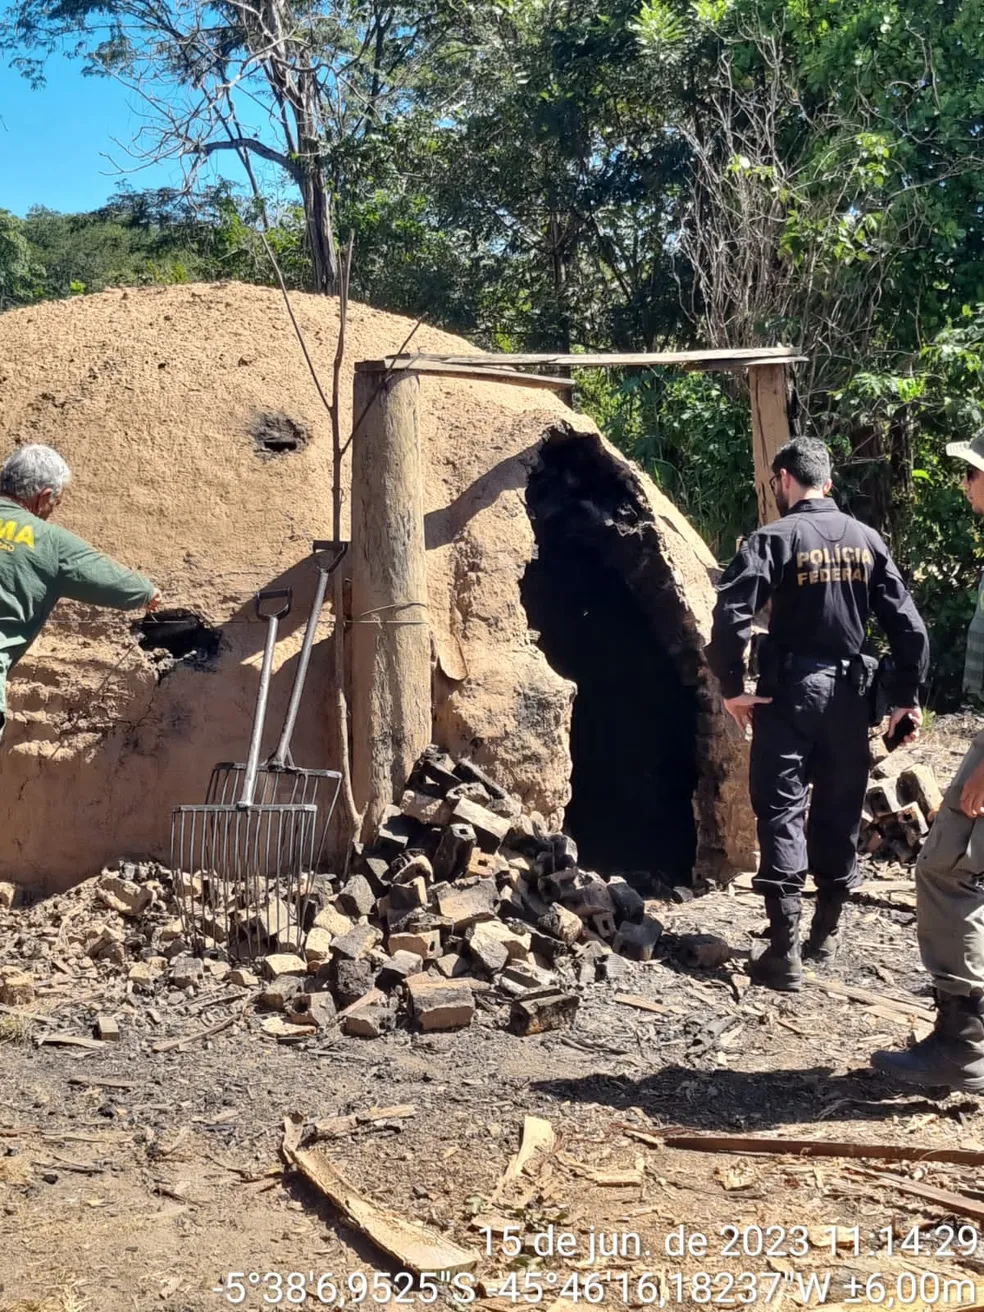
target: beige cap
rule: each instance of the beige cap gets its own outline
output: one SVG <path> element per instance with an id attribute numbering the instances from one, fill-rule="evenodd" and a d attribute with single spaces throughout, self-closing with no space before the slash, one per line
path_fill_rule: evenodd
<path id="1" fill-rule="evenodd" d="M 965 461 L 979 470 L 984 470 L 984 432 L 970 441 L 955 442 L 946 444 L 946 454 Z"/>

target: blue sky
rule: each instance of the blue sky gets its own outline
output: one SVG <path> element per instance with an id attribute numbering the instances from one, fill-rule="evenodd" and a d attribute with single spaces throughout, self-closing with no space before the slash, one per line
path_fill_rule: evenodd
<path id="1" fill-rule="evenodd" d="M 6 66 L 0 66 L 0 207 L 21 216 L 35 203 L 68 213 L 95 209 L 109 199 L 121 178 L 117 167 L 132 168 L 133 163 L 113 141 L 130 142 L 143 121 L 131 108 L 132 97 L 116 83 L 106 78 L 82 77 L 79 63 L 55 55 L 48 64 L 46 86 L 35 92 L 25 80 Z M 181 170 L 174 165 L 153 167 L 128 175 L 128 182 L 136 189 L 179 184 Z"/>

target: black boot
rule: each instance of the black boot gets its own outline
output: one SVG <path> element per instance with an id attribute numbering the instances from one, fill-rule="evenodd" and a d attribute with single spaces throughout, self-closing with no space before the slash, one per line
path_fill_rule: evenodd
<path id="1" fill-rule="evenodd" d="M 984 990 L 977 990 L 970 997 L 936 991 L 937 1018 L 933 1033 L 903 1052 L 877 1051 L 870 1059 L 875 1069 L 900 1081 L 927 1087 L 948 1087 L 957 1092 L 984 1093 Z"/>
<path id="2" fill-rule="evenodd" d="M 799 943 L 799 925 L 801 913 L 801 901 L 799 896 L 780 898 L 766 896 L 765 905 L 770 924 L 770 942 L 768 948 L 749 964 L 749 976 L 753 982 L 778 991 L 791 992 L 799 991 L 802 985 L 802 967 Z"/>
<path id="3" fill-rule="evenodd" d="M 839 924 L 842 909 L 849 895 L 846 891 L 821 889 L 817 891 L 816 903 L 809 934 L 803 949 L 803 957 L 821 962 L 831 962 L 836 955 L 839 945 Z"/>

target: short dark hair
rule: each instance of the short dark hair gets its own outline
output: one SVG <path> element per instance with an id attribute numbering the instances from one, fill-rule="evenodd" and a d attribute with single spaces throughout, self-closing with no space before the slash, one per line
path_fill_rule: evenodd
<path id="1" fill-rule="evenodd" d="M 831 477 L 831 460 L 829 451 L 825 444 L 818 439 L 809 437 L 797 437 L 785 444 L 776 454 L 772 463 L 773 474 L 777 474 L 784 469 L 803 487 L 811 489 L 822 488 Z"/>

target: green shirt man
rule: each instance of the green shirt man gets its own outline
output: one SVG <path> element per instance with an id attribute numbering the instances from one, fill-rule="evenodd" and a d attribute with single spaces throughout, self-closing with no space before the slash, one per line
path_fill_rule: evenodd
<path id="1" fill-rule="evenodd" d="M 0 470 L 0 734 L 6 717 L 6 685 L 9 672 L 37 637 L 59 599 L 65 597 L 92 605 L 124 610 L 140 608 L 157 610 L 162 597 L 150 579 L 121 566 L 63 527 L 48 523 L 71 476 L 67 463 L 51 448 L 37 444 L 17 448 Z"/>

